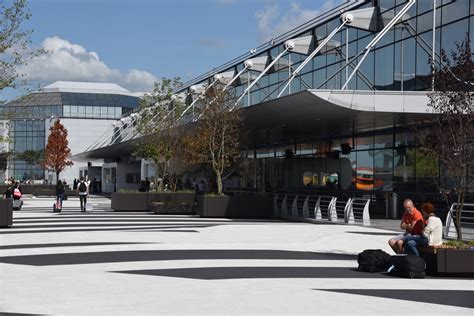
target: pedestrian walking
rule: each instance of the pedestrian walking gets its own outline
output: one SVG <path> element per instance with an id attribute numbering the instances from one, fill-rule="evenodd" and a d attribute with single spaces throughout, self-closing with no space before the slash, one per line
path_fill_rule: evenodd
<path id="1" fill-rule="evenodd" d="M 80 179 L 77 190 L 78 195 L 80 200 L 80 204 L 81 212 L 85 212 L 86 210 L 87 197 L 89 193 L 89 191 L 87 183 L 85 182 L 83 177 L 80 177 Z"/>

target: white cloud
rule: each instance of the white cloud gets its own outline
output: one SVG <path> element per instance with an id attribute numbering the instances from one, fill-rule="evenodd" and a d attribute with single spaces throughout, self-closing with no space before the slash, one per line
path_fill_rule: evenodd
<path id="1" fill-rule="evenodd" d="M 131 91 L 152 91 L 154 82 L 158 80 L 154 75 L 144 70 L 134 69 L 129 70 L 125 73 L 117 69 L 110 68 L 104 61 L 102 61 L 97 53 L 93 51 L 88 51 L 82 46 L 57 37 L 46 37 L 41 46 L 50 52 L 49 53 L 33 59 L 25 68 L 19 71 L 27 74 L 28 80 L 47 84 L 58 80 L 69 81 L 109 82 L 118 84 Z"/>
<path id="2" fill-rule="evenodd" d="M 265 42 L 271 39 L 289 31 L 294 28 L 316 17 L 322 13 L 336 6 L 342 0 L 325 0 L 322 5 L 315 9 L 304 9 L 296 2 L 291 2 L 290 7 L 283 10 L 281 10 L 277 3 L 268 4 L 263 10 L 256 12 L 257 23 L 258 21 L 259 39 L 261 42 Z"/>

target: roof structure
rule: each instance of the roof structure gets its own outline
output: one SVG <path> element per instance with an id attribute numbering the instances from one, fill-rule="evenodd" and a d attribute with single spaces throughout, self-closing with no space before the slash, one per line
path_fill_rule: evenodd
<path id="1" fill-rule="evenodd" d="M 65 92 L 88 93 L 111 94 L 134 95 L 129 91 L 114 83 L 85 82 L 61 81 L 57 81 L 43 88 L 42 91 L 47 92 Z"/>

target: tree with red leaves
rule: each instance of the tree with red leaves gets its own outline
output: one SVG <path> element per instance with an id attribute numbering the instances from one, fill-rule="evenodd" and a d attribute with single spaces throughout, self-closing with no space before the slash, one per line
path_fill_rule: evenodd
<path id="1" fill-rule="evenodd" d="M 68 139 L 67 141 L 68 132 L 66 128 L 61 124 L 59 119 L 55 121 L 54 125 L 50 127 L 50 133 L 45 151 L 45 157 L 41 164 L 43 168 L 56 172 L 56 179 L 59 180 L 59 175 L 66 167 L 74 165 L 72 161 L 68 159 L 70 156 L 70 149 L 68 146 Z"/>

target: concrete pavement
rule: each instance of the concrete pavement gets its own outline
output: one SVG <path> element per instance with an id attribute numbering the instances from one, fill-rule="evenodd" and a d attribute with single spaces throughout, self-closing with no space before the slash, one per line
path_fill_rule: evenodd
<path id="1" fill-rule="evenodd" d="M 266 220 L 205 219 L 182 216 L 165 216 L 143 213 L 115 213 L 110 211 L 110 200 L 92 197 L 94 212 L 79 213 L 79 202 L 75 197 L 65 202 L 62 214 L 52 213 L 52 199 L 26 199 L 23 209 L 14 213 L 14 227 L 0 230 L 0 312 L 6 313 L 107 315 L 116 314 L 357 314 L 399 314 L 404 313 L 473 315 L 474 289 L 473 279 L 446 278 L 428 278 L 421 280 L 400 279 L 381 274 L 360 273 L 354 270 L 357 266 L 356 254 L 365 249 L 382 249 L 390 253 L 386 240 L 395 233 L 390 230 L 354 225 L 323 225 Z"/>

